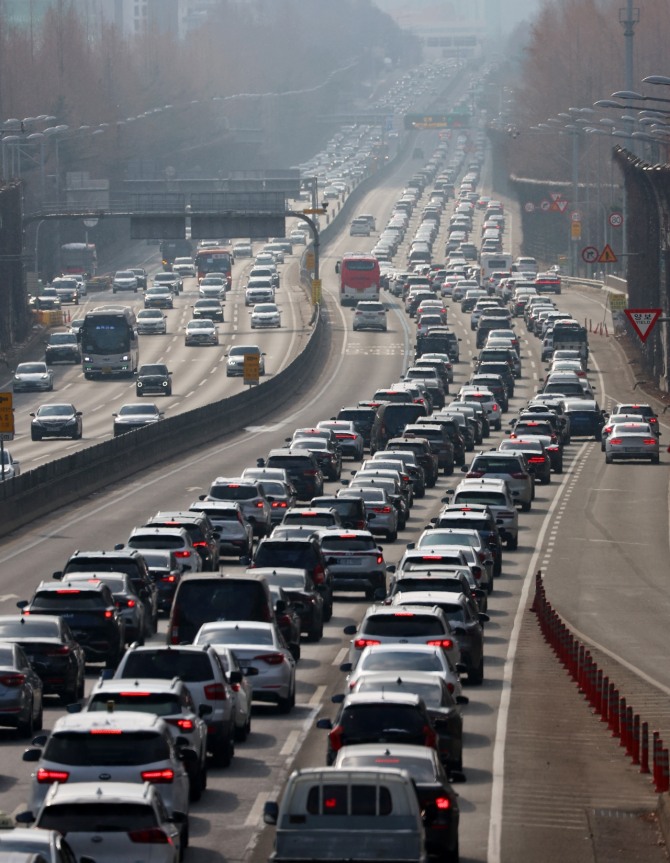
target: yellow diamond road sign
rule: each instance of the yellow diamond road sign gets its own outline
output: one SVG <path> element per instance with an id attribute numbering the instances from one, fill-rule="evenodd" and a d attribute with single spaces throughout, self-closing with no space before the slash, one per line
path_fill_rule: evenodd
<path id="1" fill-rule="evenodd" d="M 0 439 L 5 440 L 13 440 L 14 436 L 14 430 L 13 396 L 12 392 L 0 392 Z"/>

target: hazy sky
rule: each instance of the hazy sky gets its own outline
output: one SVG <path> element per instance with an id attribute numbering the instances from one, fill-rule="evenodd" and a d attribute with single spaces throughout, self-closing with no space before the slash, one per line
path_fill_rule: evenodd
<path id="1" fill-rule="evenodd" d="M 497 11 L 501 18 L 504 29 L 509 29 L 523 19 L 530 19 L 537 11 L 542 0 L 409 0 L 373 0 L 377 5 L 394 16 L 402 26 L 411 24 L 418 16 L 433 15 L 443 23 L 445 18 L 465 24 L 484 20 Z"/>

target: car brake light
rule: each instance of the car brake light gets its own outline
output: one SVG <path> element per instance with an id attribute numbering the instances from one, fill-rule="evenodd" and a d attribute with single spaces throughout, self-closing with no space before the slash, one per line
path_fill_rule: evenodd
<path id="1" fill-rule="evenodd" d="M 66 655 L 70 653 L 70 646 L 66 645 L 50 648 L 45 651 L 46 655 Z"/>
<path id="2" fill-rule="evenodd" d="M 171 838 L 161 829 L 155 827 L 131 831 L 127 833 L 131 842 L 142 844 L 173 844 Z"/>
<path id="3" fill-rule="evenodd" d="M 204 686 L 204 693 L 207 700 L 214 701 L 220 701 L 227 700 L 227 695 L 223 684 L 217 683 Z"/>
<path id="4" fill-rule="evenodd" d="M 391 506 L 386 505 L 388 506 L 378 507 L 374 507 L 373 509 L 374 513 L 387 514 L 391 512 Z"/>
<path id="5" fill-rule="evenodd" d="M 270 653 L 268 654 L 264 654 L 254 657 L 254 661 L 260 661 L 264 662 L 269 665 L 279 665 L 283 663 L 285 658 L 282 653 Z"/>
<path id="6" fill-rule="evenodd" d="M 643 442 L 644 445 L 655 445 L 657 442 L 655 438 L 650 438 L 652 439 L 644 439 Z"/>
<path id="7" fill-rule="evenodd" d="M 125 697 L 149 697 L 151 692 L 145 691 L 141 691 L 133 690 L 131 691 L 123 691 L 119 693 L 120 696 Z"/>
<path id="8" fill-rule="evenodd" d="M 25 682 L 26 676 L 22 674 L 4 674 L 0 676 L 0 684 L 6 687 L 11 688 L 22 686 Z"/>
<path id="9" fill-rule="evenodd" d="M 188 558 L 191 556 L 191 552 L 188 550 L 181 550 L 179 551 L 175 551 L 174 553 L 175 557 L 180 558 Z"/>
<path id="10" fill-rule="evenodd" d="M 255 507 L 258 508 L 263 508 L 264 504 L 263 501 L 258 501 L 255 503 Z"/>
<path id="11" fill-rule="evenodd" d="M 329 736 L 330 748 L 334 751 L 338 751 L 342 746 L 342 734 L 343 730 L 341 726 L 338 725 L 330 731 Z"/>
<path id="12" fill-rule="evenodd" d="M 383 564 L 384 560 L 382 555 L 378 555 L 376 559 L 376 564 L 379 565 Z"/>
<path id="13" fill-rule="evenodd" d="M 545 460 L 543 456 L 532 456 L 528 458 L 529 463 L 544 463 Z"/>
<path id="14" fill-rule="evenodd" d="M 170 576 L 163 576 L 161 579 L 162 582 L 168 582 L 172 583 L 176 580 L 176 576 L 172 575 L 168 575 Z"/>
<path id="15" fill-rule="evenodd" d="M 522 479 L 526 477 L 526 474 L 522 472 L 515 472 L 510 475 L 510 477 L 516 479 Z"/>
<path id="16" fill-rule="evenodd" d="M 110 619 L 114 616 L 114 612 L 110 609 L 106 609 L 104 612 L 104 616 L 106 619 Z"/>
<path id="17" fill-rule="evenodd" d="M 479 478 L 484 476 L 485 475 L 484 471 L 471 471 L 466 474 L 467 479 L 468 478 Z"/>
<path id="18" fill-rule="evenodd" d="M 323 584 L 325 581 L 325 573 L 323 567 L 319 564 L 314 568 L 313 575 L 313 580 L 315 584 Z"/>
<path id="19" fill-rule="evenodd" d="M 492 411 L 495 412 L 498 410 L 498 407 L 497 403 L 494 403 L 492 406 Z"/>
<path id="20" fill-rule="evenodd" d="M 78 594 L 81 592 L 77 589 L 59 589 L 55 592 L 58 594 Z"/>
<path id="21" fill-rule="evenodd" d="M 454 685 L 452 682 L 448 682 L 447 684 L 447 688 L 449 692 L 453 694 L 453 693 L 455 689 Z"/>
<path id="22" fill-rule="evenodd" d="M 287 508 L 287 502 L 285 501 L 273 501 L 271 505 L 273 509 L 274 508 Z"/>
<path id="23" fill-rule="evenodd" d="M 437 639 L 433 640 L 429 640 L 426 645 L 432 646 L 441 647 L 445 649 L 449 649 L 453 648 L 454 642 L 450 639 Z"/>
<path id="24" fill-rule="evenodd" d="M 55 782 L 63 783 L 68 781 L 70 775 L 68 771 L 49 770 L 44 768 L 38 768 L 36 775 L 36 779 L 39 784 L 49 784 Z"/>
<path id="25" fill-rule="evenodd" d="M 174 778 L 174 771 L 170 768 L 165 768 L 167 769 L 142 771 L 141 775 L 142 781 L 146 781 L 155 784 L 169 784 L 173 782 Z"/>
<path id="26" fill-rule="evenodd" d="M 194 547 L 207 547 L 207 542 L 203 541 L 196 541 L 192 543 Z"/>
<path id="27" fill-rule="evenodd" d="M 381 643 L 379 640 L 372 639 L 360 638 L 354 641 L 354 647 L 359 650 L 361 650 L 369 646 L 375 646 Z"/>
<path id="28" fill-rule="evenodd" d="M 194 722 L 190 719 L 178 719 L 175 723 L 177 727 L 184 731 L 191 731 L 195 728 Z"/>
<path id="29" fill-rule="evenodd" d="M 98 729 L 91 729 L 88 734 L 95 735 L 120 735 L 123 733 L 121 729 L 115 729 L 102 728 Z"/>
<path id="30" fill-rule="evenodd" d="M 612 445 L 619 445 L 622 443 L 622 439 L 615 438 L 611 438 L 608 442 Z"/>
<path id="31" fill-rule="evenodd" d="M 349 440 L 354 439 L 357 437 L 353 434 L 349 433 L 340 433 L 335 435 L 338 440 Z"/>

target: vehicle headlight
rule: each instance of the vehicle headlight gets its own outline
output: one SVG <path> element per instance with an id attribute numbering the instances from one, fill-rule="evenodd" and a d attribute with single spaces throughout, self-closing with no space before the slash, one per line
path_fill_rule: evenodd
<path id="1" fill-rule="evenodd" d="M 130 359 L 128 355 L 124 355 L 122 358 L 123 361 L 129 361 L 129 359 Z"/>
<path id="2" fill-rule="evenodd" d="M 143 383 L 140 381 L 137 382 L 137 387 L 140 388 L 143 386 Z"/>

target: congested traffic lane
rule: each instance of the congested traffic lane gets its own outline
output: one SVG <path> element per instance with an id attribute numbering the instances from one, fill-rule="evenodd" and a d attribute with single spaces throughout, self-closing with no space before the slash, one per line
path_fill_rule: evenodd
<path id="1" fill-rule="evenodd" d="M 670 691 L 670 671 L 663 658 L 667 653 L 666 623 L 670 609 L 667 579 L 669 504 L 668 499 L 668 478 L 670 427 L 661 412 L 661 462 L 659 466 L 634 462 L 607 465 L 599 443 L 591 441 L 587 444 L 577 487 L 572 491 L 572 502 L 554 525 L 552 551 L 543 560 L 547 589 L 552 601 L 567 621 L 596 645 L 609 652 L 611 659 L 628 667 L 635 674 L 667 695 Z M 597 374 L 597 396 L 601 406 L 610 412 L 617 402 L 649 401 L 636 383 L 642 377 L 628 361 L 616 338 L 593 334 L 590 339 L 592 368 Z M 607 313 L 602 293 L 587 287 L 564 294 L 560 302 L 580 320 L 602 320 Z M 613 332 L 610 316 L 606 317 L 609 332 Z"/>
<path id="2" fill-rule="evenodd" d="M 197 281 L 193 278 L 184 279 L 184 292 L 175 297 L 173 310 L 166 310 L 167 335 L 140 335 L 140 363 L 165 362 L 172 372 L 173 388 L 171 396 L 145 400 L 155 401 L 167 417 L 196 408 L 240 391 L 244 386 L 240 378 L 226 378 L 226 353 L 234 344 L 257 343 L 265 353 L 267 376 L 271 377 L 287 365 L 299 353 L 309 335 L 311 311 L 309 299 L 299 280 L 299 256 L 301 247 L 296 247 L 296 252 L 280 267 L 282 283 L 277 295 L 277 302 L 282 312 L 282 327 L 274 330 L 250 329 L 249 310 L 244 304 L 244 290 L 253 259 L 238 261 L 233 271 L 233 288 L 227 295 L 224 305 L 224 323 L 219 324 L 219 347 L 184 347 L 184 330 L 198 296 Z M 137 401 L 134 379 L 85 381 L 80 366 L 58 364 L 54 367 L 55 383 L 53 392 L 16 394 L 14 398 L 16 436 L 11 445 L 12 455 L 21 461 L 23 471 L 110 437 L 112 433 L 113 413 L 124 403 Z M 70 402 L 83 413 L 83 439 L 79 441 L 51 438 L 36 442 L 30 439 L 30 413 L 43 403 Z M 88 310 L 107 304 L 132 306 L 136 312 L 143 308 L 141 294 L 116 294 L 106 291 L 91 295 L 79 306 L 65 306 L 70 315 L 83 316 Z M 10 378 L 2 383 L 2 388 L 12 390 Z"/>

